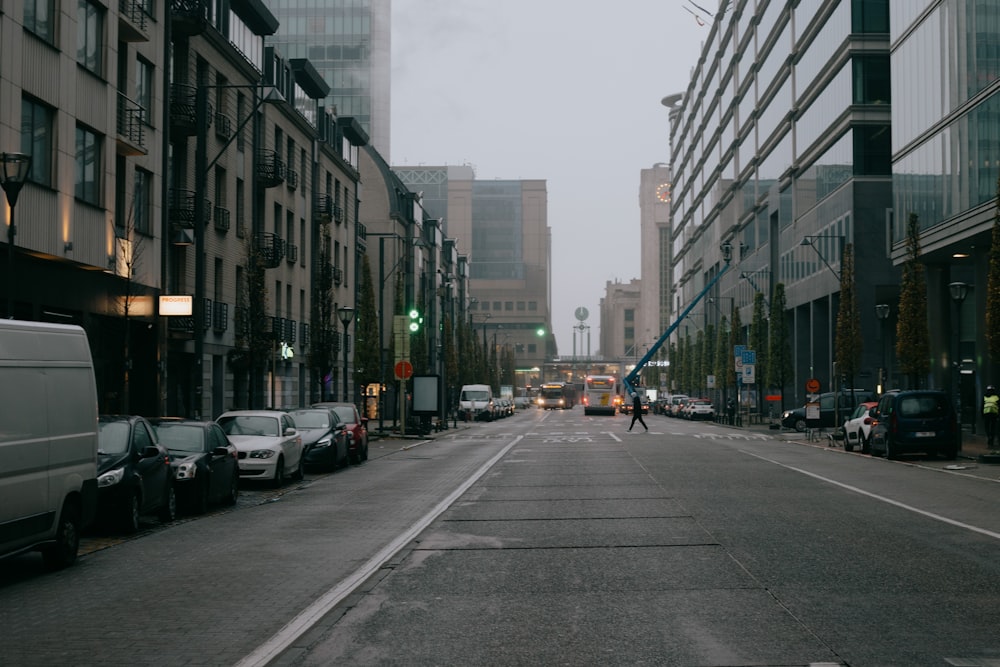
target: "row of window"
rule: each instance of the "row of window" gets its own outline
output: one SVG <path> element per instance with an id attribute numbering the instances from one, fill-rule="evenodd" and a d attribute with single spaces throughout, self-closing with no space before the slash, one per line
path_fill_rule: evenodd
<path id="1" fill-rule="evenodd" d="M 526 311 L 535 313 L 538 309 L 537 301 L 491 301 L 483 301 L 481 302 L 475 302 L 470 305 L 470 310 L 493 311 L 504 311 L 511 312 L 516 311 L 521 312 Z"/>

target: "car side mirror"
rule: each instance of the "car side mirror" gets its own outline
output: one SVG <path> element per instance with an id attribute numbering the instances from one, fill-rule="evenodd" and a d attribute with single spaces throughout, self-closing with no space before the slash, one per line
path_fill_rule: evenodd
<path id="1" fill-rule="evenodd" d="M 224 447 L 217 447 L 212 450 L 212 454 L 216 456 L 229 456 L 229 450 Z"/>
<path id="2" fill-rule="evenodd" d="M 141 454 L 141 458 L 149 458 L 156 457 L 160 455 L 160 451 L 157 447 L 153 446 L 147 446 L 142 450 Z"/>
<path id="3" fill-rule="evenodd" d="M 868 415 L 871 418 L 877 418 L 877 409 L 878 408 L 874 407 L 869 410 Z"/>
<path id="4" fill-rule="evenodd" d="M 285 436 L 289 436 L 294 435 L 297 433 L 296 429 L 292 427 L 287 427 L 289 428 L 286 428 L 283 435 Z"/>

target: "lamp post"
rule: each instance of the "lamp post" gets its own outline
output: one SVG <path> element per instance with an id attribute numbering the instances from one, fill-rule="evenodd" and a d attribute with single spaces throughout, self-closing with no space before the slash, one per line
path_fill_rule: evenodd
<path id="1" fill-rule="evenodd" d="M 344 327 L 343 338 L 343 357 L 344 361 L 343 370 L 343 401 L 348 402 L 348 390 L 349 386 L 348 381 L 348 327 L 354 316 L 354 308 L 347 306 L 343 306 L 338 309 L 338 316 Z"/>
<path id="2" fill-rule="evenodd" d="M 891 307 L 887 304 L 878 304 L 875 308 L 877 317 L 880 322 L 881 350 L 881 363 L 878 392 L 880 394 L 884 392 L 888 373 L 886 367 L 886 338 L 885 334 L 886 324 Z"/>
<path id="3" fill-rule="evenodd" d="M 816 244 L 816 239 L 836 239 L 838 243 L 838 261 L 842 267 L 845 245 L 845 237 L 841 235 L 812 235 L 801 238 L 800 245 L 811 247 L 827 268 L 840 283 L 842 275 L 834 269 Z M 839 389 L 841 384 L 837 381 L 835 364 L 833 360 L 834 334 L 836 319 L 833 308 L 833 297 L 832 292 L 828 297 L 828 316 L 830 332 L 829 331 L 828 352 L 831 363 L 831 370 L 830 385 L 836 393 Z M 835 401 L 835 418 L 839 424 L 839 396 Z"/>
<path id="4" fill-rule="evenodd" d="M 956 306 L 956 338 L 954 347 L 955 355 L 953 359 L 954 372 L 953 376 L 956 407 L 958 418 L 958 449 L 961 450 L 962 438 L 963 417 L 961 401 L 961 327 L 962 305 L 968 293 L 969 284 L 957 281 L 949 284 L 950 295 Z"/>
<path id="5" fill-rule="evenodd" d="M 5 192 L 10 208 L 10 216 L 8 224 L 8 276 L 7 287 L 8 297 L 7 318 L 14 319 L 14 250 L 16 231 L 14 216 L 14 212 L 19 193 L 29 174 L 33 156 L 21 153 L 10 153 L 4 152 L 0 157 L 0 167 L 2 171 L 0 175 L 0 184 Z"/>

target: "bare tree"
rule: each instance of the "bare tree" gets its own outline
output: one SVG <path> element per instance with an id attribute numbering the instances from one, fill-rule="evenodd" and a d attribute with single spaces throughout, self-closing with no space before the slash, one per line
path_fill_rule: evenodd
<path id="1" fill-rule="evenodd" d="M 132 365 L 131 354 L 131 317 L 137 298 L 143 295 L 145 290 L 136 279 L 137 269 L 140 265 L 144 249 L 144 236 L 138 233 L 136 228 L 134 200 L 129 205 L 122 226 L 111 222 L 114 242 L 112 271 L 122 279 L 121 293 L 112 300 L 113 306 L 124 322 L 121 407 L 121 412 L 127 415 L 130 411 L 130 373 Z"/>

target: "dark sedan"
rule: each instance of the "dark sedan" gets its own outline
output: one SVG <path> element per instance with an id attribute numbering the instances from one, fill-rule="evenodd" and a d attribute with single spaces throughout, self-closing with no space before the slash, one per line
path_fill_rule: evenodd
<path id="1" fill-rule="evenodd" d="M 306 408 L 289 411 L 302 438 L 306 466 L 313 467 L 334 468 L 346 467 L 350 462 L 350 450 L 351 433 L 333 408 L 323 407 L 319 408 Z"/>
<path id="2" fill-rule="evenodd" d="M 367 418 L 361 416 L 357 408 L 353 403 L 341 402 L 323 402 L 311 405 L 315 407 L 332 408 L 351 433 L 352 437 L 349 448 L 351 462 L 356 464 L 368 460 L 368 447 Z"/>
<path id="3" fill-rule="evenodd" d="M 239 494 L 238 452 L 217 423 L 192 420 L 163 418 L 151 420 L 158 438 L 170 455 L 178 504 L 186 511 L 194 513 L 204 513 L 212 503 L 221 502 L 227 505 L 236 504 Z"/>
<path id="4" fill-rule="evenodd" d="M 117 524 L 124 532 L 133 533 L 139 529 L 141 515 L 156 512 L 162 522 L 171 522 L 176 516 L 176 501 L 168 451 L 158 440 L 149 422 L 141 416 L 129 415 L 100 415 L 99 420 L 98 455 L 98 520 Z"/>

